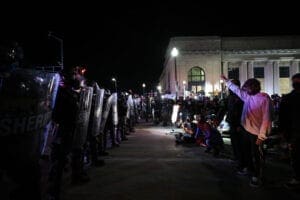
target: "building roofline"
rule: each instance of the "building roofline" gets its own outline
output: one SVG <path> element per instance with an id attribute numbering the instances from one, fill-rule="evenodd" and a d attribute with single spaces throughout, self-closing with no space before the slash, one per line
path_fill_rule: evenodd
<path id="1" fill-rule="evenodd" d="M 217 39 L 221 39 L 221 38 L 226 40 L 227 39 L 261 39 L 274 38 L 278 38 L 282 39 L 287 38 L 295 38 L 295 37 L 300 39 L 300 35 L 266 35 L 246 36 L 217 36 L 214 35 L 210 36 L 181 36 L 171 37 L 170 39 L 170 43 L 173 41 L 183 41 L 196 40 L 200 40 Z"/>

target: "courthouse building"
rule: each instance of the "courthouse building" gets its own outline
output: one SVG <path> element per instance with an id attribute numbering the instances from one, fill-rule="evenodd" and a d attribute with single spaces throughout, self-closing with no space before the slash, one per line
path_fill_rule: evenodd
<path id="1" fill-rule="evenodd" d="M 231 79 L 239 79 L 242 85 L 248 78 L 256 78 L 261 82 L 262 90 L 270 95 L 275 94 L 281 95 L 287 93 L 292 89 L 290 79 L 294 74 L 300 72 L 300 36 L 275 36 L 253 37 L 227 37 L 209 36 L 207 37 L 175 37 L 170 39 L 165 58 L 164 68 L 159 80 L 159 84 L 163 92 L 170 92 L 179 96 L 183 96 L 184 92 L 188 93 L 201 94 L 208 96 L 220 94 L 221 91 L 225 91 L 224 85 L 220 80 L 220 74 L 224 74 Z M 178 51 L 178 55 L 171 53 L 175 47 Z"/>

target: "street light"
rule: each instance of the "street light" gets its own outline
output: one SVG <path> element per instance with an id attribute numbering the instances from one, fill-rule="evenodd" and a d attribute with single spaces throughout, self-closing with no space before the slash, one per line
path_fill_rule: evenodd
<path id="1" fill-rule="evenodd" d="M 143 90 L 143 94 L 145 97 L 145 87 L 146 87 L 145 83 L 142 84 Z"/>
<path id="2" fill-rule="evenodd" d="M 159 85 L 158 84 L 157 89 L 159 92 L 160 93 L 161 93 L 162 87 Z"/>
<path id="3" fill-rule="evenodd" d="M 185 101 L 186 95 L 186 81 L 184 79 L 183 84 L 183 98 Z"/>
<path id="4" fill-rule="evenodd" d="M 221 78 L 220 82 L 221 86 L 221 99 L 225 98 L 224 97 L 224 82 Z"/>
<path id="5" fill-rule="evenodd" d="M 110 79 L 114 82 L 115 87 L 115 91 L 117 94 L 117 80 L 114 78 Z"/>
<path id="6" fill-rule="evenodd" d="M 61 50 L 60 48 L 61 58 L 61 68 L 63 71 L 64 65 L 64 61 L 63 46 L 63 39 L 54 35 L 53 34 L 51 31 L 49 31 L 48 36 L 49 37 L 53 38 L 59 42 L 60 42 L 60 46 Z"/>
<path id="7" fill-rule="evenodd" d="M 177 101 L 178 93 L 178 88 L 177 73 L 177 68 L 176 57 L 177 57 L 179 53 L 176 47 L 174 47 L 171 52 L 171 55 L 174 59 L 174 64 L 175 72 L 174 70 L 175 80 L 175 87 L 176 95 L 176 99 Z"/>

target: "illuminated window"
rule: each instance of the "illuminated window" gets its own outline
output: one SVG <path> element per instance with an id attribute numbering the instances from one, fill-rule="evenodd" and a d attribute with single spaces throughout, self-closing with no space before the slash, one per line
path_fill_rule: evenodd
<path id="1" fill-rule="evenodd" d="M 203 69 L 197 66 L 192 68 L 191 68 L 188 73 L 188 89 L 192 92 L 197 93 L 202 92 L 204 91 L 205 81 L 205 73 Z"/>
<path id="2" fill-rule="evenodd" d="M 189 69 L 188 76 L 188 81 L 205 81 L 205 75 L 204 70 L 199 67 L 193 67 L 190 71 Z"/>
<path id="3" fill-rule="evenodd" d="M 265 88 L 265 82 L 264 77 L 265 79 L 264 71 L 264 67 L 254 67 L 253 70 L 254 74 L 254 78 L 256 78 L 259 82 L 260 80 L 261 86 L 261 91 L 264 92 Z"/>
<path id="4" fill-rule="evenodd" d="M 290 71 L 289 66 L 280 66 L 279 69 L 279 88 L 280 94 L 286 94 L 290 92 Z"/>

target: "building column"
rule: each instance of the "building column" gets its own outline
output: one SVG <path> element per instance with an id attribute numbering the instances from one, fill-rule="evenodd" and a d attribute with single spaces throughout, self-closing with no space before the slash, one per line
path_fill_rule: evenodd
<path id="1" fill-rule="evenodd" d="M 299 60 L 292 60 L 291 62 L 290 73 L 290 77 L 291 77 L 295 74 L 299 72 Z"/>
<path id="2" fill-rule="evenodd" d="M 279 62 L 281 61 L 277 60 L 273 62 L 273 82 L 274 80 L 273 85 L 274 90 L 273 94 L 279 94 Z"/>
<path id="3" fill-rule="evenodd" d="M 239 71 L 240 71 L 240 78 L 241 86 L 247 79 L 247 72 L 248 74 L 247 69 L 247 61 L 242 61 L 241 64 Z"/>
<path id="4" fill-rule="evenodd" d="M 248 69 L 247 75 L 248 75 L 247 79 L 255 77 L 254 76 L 253 67 L 253 63 L 255 62 L 252 61 L 248 61 L 247 64 L 247 71 Z"/>
<path id="5" fill-rule="evenodd" d="M 265 76 L 264 75 L 265 83 L 265 92 L 271 95 L 272 94 L 274 93 L 273 88 L 273 61 L 269 60 L 264 68 L 264 72 Z"/>

